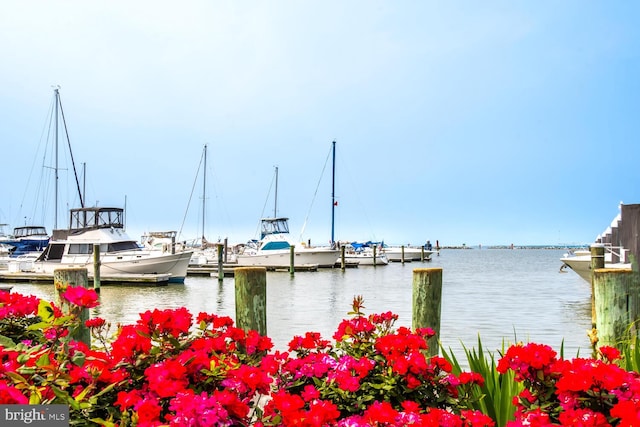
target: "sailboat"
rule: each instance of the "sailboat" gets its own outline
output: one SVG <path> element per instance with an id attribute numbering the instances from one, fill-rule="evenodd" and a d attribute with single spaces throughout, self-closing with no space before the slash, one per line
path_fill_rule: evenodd
<path id="1" fill-rule="evenodd" d="M 385 254 L 378 251 L 374 251 L 373 247 L 369 245 L 364 245 L 353 242 L 345 245 L 345 262 L 360 265 L 367 265 L 380 266 L 387 265 L 389 261 Z M 334 239 L 335 227 L 335 208 L 337 204 L 335 197 L 335 175 L 336 143 L 335 139 L 332 143 L 332 160 L 333 164 L 332 169 L 332 218 L 331 239 L 332 243 L 336 241 Z"/>
<path id="2" fill-rule="evenodd" d="M 89 276 L 93 276 L 94 256 L 93 258 L 94 245 L 100 248 L 100 275 L 105 278 L 116 276 L 123 278 L 133 275 L 150 274 L 169 275 L 169 282 L 184 282 L 191 252 L 170 253 L 143 250 L 136 241 L 127 235 L 124 228 L 124 209 L 115 207 L 86 207 L 76 174 L 76 181 L 81 208 L 70 209 L 69 227 L 65 229 L 57 229 L 57 182 L 58 166 L 56 161 L 55 205 L 56 213 L 55 217 L 56 225 L 48 245 L 39 257 L 29 267 L 30 271 L 53 276 L 54 270 L 67 267 L 86 268 Z M 55 102 L 55 144 L 57 153 L 58 141 L 58 110 L 63 111 L 58 87 L 54 90 Z"/>
<path id="3" fill-rule="evenodd" d="M 251 242 L 243 248 L 242 252 L 236 255 L 236 262 L 238 266 L 286 267 L 290 265 L 291 246 L 294 246 L 294 265 L 316 265 L 320 268 L 331 268 L 335 266 L 341 252 L 333 247 L 316 247 L 306 244 L 295 244 L 291 239 L 288 222 L 289 218 L 278 216 L 277 211 L 278 167 L 275 167 L 275 193 L 274 216 L 260 219 L 260 239 Z"/>

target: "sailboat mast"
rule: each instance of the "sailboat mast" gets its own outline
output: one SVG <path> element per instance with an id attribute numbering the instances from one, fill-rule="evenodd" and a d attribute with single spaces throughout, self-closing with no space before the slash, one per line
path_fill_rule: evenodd
<path id="1" fill-rule="evenodd" d="M 54 185 L 54 229 L 58 229 L 58 178 L 59 180 L 58 173 L 59 168 L 58 165 L 58 118 L 59 114 L 58 110 L 59 102 L 59 88 L 54 88 L 55 96 L 55 105 L 54 120 L 55 149 Z"/>
<path id="2" fill-rule="evenodd" d="M 276 165 L 275 170 L 275 188 L 274 207 L 274 218 L 278 217 L 277 216 L 277 201 L 278 193 L 277 195 L 278 189 L 278 168 Z"/>
<path id="3" fill-rule="evenodd" d="M 203 174 L 203 187 L 202 200 L 203 198 L 202 205 L 202 240 L 204 243 L 205 237 L 205 207 L 206 203 L 205 199 L 206 191 L 206 185 L 207 163 L 207 146 L 205 143 L 204 147 L 203 156 L 204 161 L 203 162 L 204 169 Z"/>
<path id="4" fill-rule="evenodd" d="M 335 197 L 335 149 L 336 143 L 335 139 L 332 143 L 333 152 L 332 171 L 332 201 L 331 234 L 331 244 L 333 245 L 335 241 L 334 235 L 335 221 L 335 204 L 336 206 Z"/>

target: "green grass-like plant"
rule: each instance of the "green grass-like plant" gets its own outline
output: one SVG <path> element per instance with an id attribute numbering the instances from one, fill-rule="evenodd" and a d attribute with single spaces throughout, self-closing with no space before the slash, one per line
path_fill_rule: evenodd
<path id="1" fill-rule="evenodd" d="M 479 335 L 477 348 L 468 349 L 463 343 L 462 345 L 471 371 L 478 373 L 485 379 L 483 386 L 474 385 L 472 392 L 476 400 L 473 408 L 481 411 L 492 418 L 498 427 L 505 427 L 508 421 L 515 419 L 514 414 L 516 408 L 512 401 L 523 389 L 523 384 L 515 381 L 513 371 L 509 370 L 506 374 L 498 374 L 496 367 L 497 363 L 494 354 L 490 352 L 485 352 Z M 457 375 L 463 370 L 452 350 L 447 351 L 441 346 L 442 354 L 453 366 L 452 372 Z M 501 354 L 504 354 L 504 342 Z"/>

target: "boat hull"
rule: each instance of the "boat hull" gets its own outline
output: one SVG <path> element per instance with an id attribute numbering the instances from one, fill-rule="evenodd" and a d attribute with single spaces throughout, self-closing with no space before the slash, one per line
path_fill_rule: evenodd
<path id="1" fill-rule="evenodd" d="M 291 252 L 288 248 L 284 250 L 272 250 L 258 251 L 252 254 L 238 254 L 236 257 L 236 262 L 238 266 L 254 266 L 277 267 L 291 266 Z M 294 250 L 294 265 L 316 265 L 320 268 L 330 268 L 334 267 L 340 256 L 340 251 L 331 249 L 324 250 L 306 249 Z"/>
<path id="2" fill-rule="evenodd" d="M 367 266 L 365 265 L 377 266 L 388 265 L 389 261 L 385 254 L 377 255 L 374 260 L 373 255 L 367 254 L 346 254 L 344 259 L 348 262 L 356 262 L 360 266 Z"/>
<path id="3" fill-rule="evenodd" d="M 591 256 L 589 251 L 580 251 L 580 252 L 562 257 L 563 266 L 565 265 L 578 274 L 581 278 L 590 283 L 591 283 Z M 621 269 L 628 268 L 632 268 L 630 263 L 617 263 L 607 262 L 611 259 L 610 254 L 605 254 L 605 268 L 617 268 Z"/>
<path id="4" fill-rule="evenodd" d="M 183 283 L 186 277 L 191 254 L 190 250 L 173 254 L 155 254 L 147 252 L 133 253 L 120 253 L 116 254 L 102 253 L 100 259 L 100 275 L 104 277 L 128 275 L 159 274 L 170 274 L 169 282 L 178 283 Z M 37 260 L 32 263 L 32 271 L 38 273 L 52 275 L 56 269 L 67 268 L 86 268 L 89 277 L 93 277 L 94 267 L 94 261 L 92 256 L 83 256 L 66 256 L 58 261 Z"/>
<path id="5" fill-rule="evenodd" d="M 408 247 L 404 247 L 404 255 L 401 247 L 385 247 L 383 250 L 384 256 L 385 254 L 389 262 L 402 262 L 404 257 L 404 262 L 417 261 L 421 261 L 423 256 L 425 261 L 429 261 L 433 252 L 434 251 L 424 250 L 424 256 L 423 253 L 422 248 Z"/>

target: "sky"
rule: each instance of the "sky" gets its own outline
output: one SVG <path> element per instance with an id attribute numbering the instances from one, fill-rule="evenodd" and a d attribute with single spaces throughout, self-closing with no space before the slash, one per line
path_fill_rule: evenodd
<path id="1" fill-rule="evenodd" d="M 5 0 L 0 3 L 0 133 L 3 183 L 0 187 L 0 222 L 12 227 L 31 223 L 54 228 L 51 110 L 55 86 L 59 88 L 68 137 L 59 135 L 58 228 L 66 228 L 69 208 L 80 207 L 68 149 L 70 145 L 86 205 L 126 207 L 127 233 L 138 240 L 147 231 L 177 230 L 184 241 L 204 235 L 207 239 L 240 242 L 257 237 L 259 218 L 275 215 L 288 217 L 293 238 L 325 245 L 332 238 L 345 241 L 382 240 L 390 244 L 422 244 L 427 240 L 445 245 L 588 245 L 613 221 L 620 203 L 640 203 L 640 27 L 637 1 L 333 1 L 90 1 Z M 335 140 L 335 182 L 331 149 Z M 207 166 L 201 162 L 207 145 Z"/>

